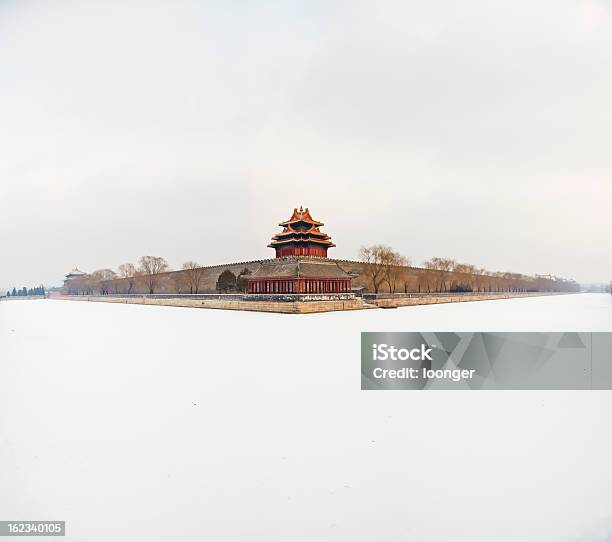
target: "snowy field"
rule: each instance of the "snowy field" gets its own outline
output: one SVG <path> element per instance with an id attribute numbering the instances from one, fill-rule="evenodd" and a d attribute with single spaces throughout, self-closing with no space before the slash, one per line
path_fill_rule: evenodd
<path id="1" fill-rule="evenodd" d="M 47 300 L 0 302 L 0 519 L 66 520 L 68 540 L 73 541 L 454 541 L 531 541 L 610 540 L 612 524 L 612 392 L 360 392 L 360 331 L 612 331 L 612 297 L 601 293 L 562 296 L 309 315 L 287 315 Z"/>

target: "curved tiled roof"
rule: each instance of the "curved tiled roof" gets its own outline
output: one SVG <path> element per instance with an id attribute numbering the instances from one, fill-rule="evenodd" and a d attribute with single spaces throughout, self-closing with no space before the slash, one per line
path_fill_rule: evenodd
<path id="1" fill-rule="evenodd" d="M 300 222 L 304 222 L 318 226 L 325 225 L 322 223 L 314 220 L 311 216 L 308 207 L 304 210 L 301 206 L 300 209 L 295 208 L 292 215 L 289 220 L 280 223 L 279 226 L 288 226 L 288 225 Z"/>
<path id="2" fill-rule="evenodd" d="M 87 274 L 81 271 L 77 268 L 75 267 L 72 271 L 67 274 L 66 277 L 72 277 L 83 276 Z"/>
<path id="3" fill-rule="evenodd" d="M 355 275 L 343 270 L 334 260 L 320 259 L 309 259 L 294 257 L 279 258 L 262 263 L 259 268 L 252 273 L 248 278 L 250 279 L 267 278 L 341 278 L 346 279 L 353 278 Z"/>

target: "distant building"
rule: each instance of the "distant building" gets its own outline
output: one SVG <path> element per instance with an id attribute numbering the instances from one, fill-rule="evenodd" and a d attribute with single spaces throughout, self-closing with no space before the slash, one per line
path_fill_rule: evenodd
<path id="1" fill-rule="evenodd" d="M 65 293 L 70 295 L 79 293 L 78 288 L 74 287 L 79 284 L 80 280 L 86 277 L 88 274 L 81 271 L 76 267 L 65 276 L 63 290 Z"/>

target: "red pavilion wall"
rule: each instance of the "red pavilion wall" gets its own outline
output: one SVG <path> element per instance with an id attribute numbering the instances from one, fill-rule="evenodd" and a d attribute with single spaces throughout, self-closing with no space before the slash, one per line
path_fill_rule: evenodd
<path id="1" fill-rule="evenodd" d="M 327 257 L 327 248 L 323 247 L 313 246 L 285 246 L 287 247 L 276 248 L 276 257 L 301 256 Z"/>

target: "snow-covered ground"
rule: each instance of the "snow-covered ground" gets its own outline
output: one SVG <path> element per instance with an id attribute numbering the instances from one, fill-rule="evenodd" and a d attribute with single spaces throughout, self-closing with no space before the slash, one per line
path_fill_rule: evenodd
<path id="1" fill-rule="evenodd" d="M 530 541 L 599 540 L 612 526 L 612 392 L 360 392 L 360 331 L 445 330 L 612 331 L 612 298 L 608 295 L 586 294 L 314 315 L 285 315 L 49 300 L 0 302 L 0 519 L 66 519 L 69 540 L 78 541 L 400 541 Z"/>

